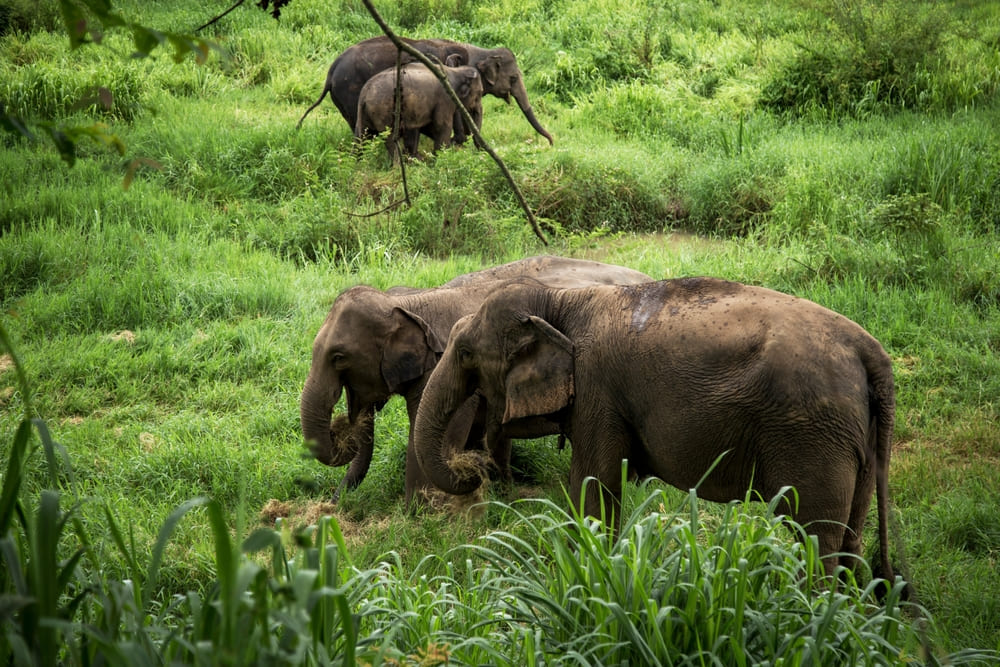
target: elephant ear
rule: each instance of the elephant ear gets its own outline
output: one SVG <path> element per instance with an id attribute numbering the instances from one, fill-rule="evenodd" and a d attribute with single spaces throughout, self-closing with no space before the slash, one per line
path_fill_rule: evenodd
<path id="1" fill-rule="evenodd" d="M 391 316 L 393 323 L 392 330 L 384 346 L 381 367 L 382 376 L 391 392 L 398 393 L 404 383 L 417 379 L 434 368 L 437 362 L 438 356 L 444 349 L 440 339 L 425 321 L 417 315 L 396 306 L 392 311 Z"/>
<path id="2" fill-rule="evenodd" d="M 460 75 L 459 82 L 456 92 L 460 99 L 465 100 L 469 97 L 472 91 L 473 83 L 479 76 L 478 72 L 473 68 L 465 70 L 463 70 Z"/>
<path id="3" fill-rule="evenodd" d="M 464 65 L 465 63 L 464 59 L 461 54 L 456 53 L 452 53 L 447 56 L 444 64 L 449 67 L 456 67 Z"/>
<path id="4" fill-rule="evenodd" d="M 511 356 L 505 378 L 506 404 L 503 423 L 520 418 L 553 413 L 569 405 L 575 393 L 574 380 L 574 347 L 572 341 L 546 321 L 536 316 L 526 318 L 527 332 L 518 342 Z"/>
<path id="5" fill-rule="evenodd" d="M 502 67 L 502 61 L 499 56 L 491 55 L 481 62 L 478 68 L 483 78 L 485 83 L 491 87 L 495 85 L 499 77 Z"/>

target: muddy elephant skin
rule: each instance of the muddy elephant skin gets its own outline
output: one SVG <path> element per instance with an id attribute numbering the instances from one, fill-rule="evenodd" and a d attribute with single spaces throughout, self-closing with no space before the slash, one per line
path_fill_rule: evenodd
<path id="1" fill-rule="evenodd" d="M 477 312 L 456 322 L 445 351 L 427 382 L 413 430 L 415 451 L 423 472 L 440 490 L 466 494 L 480 482 L 468 465 L 475 452 L 453 453 L 449 425 L 468 395 L 480 395 L 502 423 L 541 415 L 558 422 L 571 441 L 570 498 L 579 499 L 585 477 L 594 477 L 601 483 L 587 485 L 583 511 L 597 517 L 603 504 L 620 524 L 621 462 L 627 458 L 630 477 L 655 476 L 683 490 L 697 486 L 699 497 L 720 502 L 743 499 L 750 489 L 769 500 L 790 486 L 797 491 L 798 506 L 783 501 L 780 508 L 816 536 L 827 573 L 839 563 L 851 568 L 862 551 L 862 530 L 873 493 L 877 490 L 882 575 L 893 581 L 887 548 L 888 473 L 895 400 L 891 360 L 879 342 L 857 324 L 813 302 L 767 289 L 709 278 L 689 278 L 626 286 L 604 286 L 562 290 L 518 284 L 488 298 Z"/>

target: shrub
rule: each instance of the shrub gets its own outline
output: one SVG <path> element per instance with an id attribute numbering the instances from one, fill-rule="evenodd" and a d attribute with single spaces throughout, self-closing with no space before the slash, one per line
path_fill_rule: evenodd
<path id="1" fill-rule="evenodd" d="M 845 2 L 822 0 L 817 7 L 825 19 L 799 46 L 801 52 L 765 85 L 761 94 L 761 103 L 772 109 L 803 113 L 817 110 L 861 116 L 885 109 L 924 107 L 927 88 L 934 77 L 927 75 L 928 70 L 934 68 L 951 26 L 945 11 L 936 5 L 906 0 L 849 0 Z"/>
<path id="2" fill-rule="evenodd" d="M 0 37 L 13 33 L 27 33 L 37 31 L 53 31 L 61 26 L 61 18 L 57 0 L 3 0 L 0 4 Z"/>

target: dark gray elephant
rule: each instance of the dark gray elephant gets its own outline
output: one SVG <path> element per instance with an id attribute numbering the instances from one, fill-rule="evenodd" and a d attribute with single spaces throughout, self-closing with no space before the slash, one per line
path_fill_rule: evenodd
<path id="1" fill-rule="evenodd" d="M 385 292 L 362 286 L 348 289 L 337 297 L 314 341 L 311 368 L 302 393 L 300 407 L 302 432 L 316 458 L 331 466 L 351 464 L 338 490 L 354 487 L 364 479 L 370 465 L 374 444 L 373 416 L 393 394 L 403 395 L 412 427 L 424 383 L 436 363 L 456 319 L 475 311 L 488 295 L 502 288 L 512 279 L 538 280 L 547 285 L 568 287 L 592 284 L 629 284 L 652 280 L 649 276 L 625 267 L 553 256 L 538 256 L 463 275 L 436 289 L 394 288 Z M 501 435 L 495 429 L 489 433 L 488 449 L 495 454 L 500 476 L 509 480 L 509 438 L 552 434 L 558 426 L 539 420 L 526 420 L 520 429 Z M 414 457 L 411 436 L 407 449 L 405 490 L 408 503 L 418 489 L 428 485 Z M 346 393 L 347 415 L 330 419 L 342 392 Z M 462 411 L 471 424 L 477 412 L 477 399 L 469 399 Z"/>
<path id="2" fill-rule="evenodd" d="M 419 138 L 422 131 L 432 137 L 435 152 L 451 144 L 453 128 L 459 128 L 459 135 L 464 136 L 462 116 L 454 101 L 433 72 L 421 63 L 409 63 L 399 70 L 399 81 L 401 93 L 399 128 L 407 154 L 417 156 Z M 375 75 L 362 88 L 359 98 L 355 137 L 360 140 L 380 133 L 392 127 L 394 122 L 397 78 L 397 69 L 392 67 Z M 478 128 L 482 125 L 483 110 L 482 105 L 483 86 L 481 77 L 475 68 L 466 66 L 458 67 L 442 66 L 450 84 Z M 390 159 L 395 159 L 397 149 L 394 141 L 387 137 L 386 143 Z"/>
<path id="3" fill-rule="evenodd" d="M 462 438 L 452 419 L 470 395 L 479 395 L 502 422 L 540 416 L 562 423 L 561 430 L 571 439 L 570 498 L 579 499 L 584 479 L 594 476 L 601 484 L 588 484 L 583 510 L 597 517 L 602 506 L 613 510 L 615 525 L 620 525 L 621 461 L 627 458 L 630 477 L 654 476 L 682 489 L 698 486 L 699 497 L 722 502 L 744 498 L 749 488 L 769 499 L 789 485 L 797 490 L 797 506 L 791 501 L 782 509 L 816 535 L 827 572 L 834 572 L 839 554 L 862 555 L 862 530 L 873 492 L 877 488 L 882 573 L 892 581 L 887 545 L 887 482 L 895 403 L 891 360 L 879 342 L 854 322 L 815 303 L 767 289 L 709 278 L 691 278 L 625 286 L 604 286 L 562 290 L 519 284 L 489 297 L 476 314 L 462 319 L 454 326 L 446 350 L 426 384 L 413 431 L 418 462 L 429 479 L 444 492 L 466 494 L 480 483 L 476 452 L 454 452 L 454 440 Z M 842 564 L 853 568 L 853 557 Z"/>
<path id="4" fill-rule="evenodd" d="M 553 138 L 538 121 L 529 102 L 521 71 L 512 52 L 505 48 L 486 49 L 469 44 L 440 39 L 404 40 L 402 40 L 431 58 L 452 66 L 471 66 L 476 68 L 482 77 L 485 94 L 502 98 L 508 103 L 513 98 L 532 127 L 552 144 Z M 353 131 L 357 124 L 358 99 L 365 82 L 380 72 L 396 65 L 397 48 L 386 36 L 377 36 L 348 47 L 330 66 L 322 92 L 317 100 L 303 115 L 298 124 L 300 126 L 308 114 L 319 105 L 328 92 L 336 106 Z M 409 54 L 403 53 L 403 63 L 414 61 Z"/>

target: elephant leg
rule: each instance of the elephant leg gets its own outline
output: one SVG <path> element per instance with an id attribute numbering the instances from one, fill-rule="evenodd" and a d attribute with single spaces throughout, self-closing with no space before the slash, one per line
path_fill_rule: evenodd
<path id="1" fill-rule="evenodd" d="M 570 466 L 570 492 L 573 501 L 586 515 L 601 519 L 612 526 L 616 536 L 621 526 L 621 497 L 622 493 L 621 460 L 627 456 L 629 442 L 622 434 L 627 432 L 628 428 L 594 428 L 592 421 L 583 428 L 572 429 L 573 448 Z M 582 432 L 586 437 L 575 436 Z M 610 420 L 601 420 L 608 424 Z"/>
<path id="2" fill-rule="evenodd" d="M 456 110 L 453 119 L 453 133 L 452 144 L 461 145 L 466 141 L 467 137 L 471 132 L 466 129 L 464 118 L 459 110 Z"/>
<path id="3" fill-rule="evenodd" d="M 420 131 L 417 129 L 411 129 L 403 131 L 404 147 L 408 155 L 412 157 L 416 157 L 419 151 Z"/>
<path id="4" fill-rule="evenodd" d="M 868 465 L 861 470 L 855 486 L 850 512 L 840 551 L 846 554 L 852 554 L 858 558 L 843 557 L 841 564 L 852 569 L 863 556 L 863 545 L 862 540 L 864 527 L 872 497 L 875 490 L 875 477 L 872 465 Z"/>
<path id="5" fill-rule="evenodd" d="M 833 554 L 838 554 L 845 544 L 852 544 L 850 553 L 860 553 L 860 535 L 852 535 L 847 527 L 852 510 L 851 504 L 855 494 L 856 470 L 840 462 L 818 467 L 824 471 L 822 479 L 815 478 L 793 481 L 792 485 L 798 490 L 799 506 L 793 517 L 795 521 L 802 525 L 807 533 L 817 537 L 819 554 L 827 575 L 833 575 L 840 562 Z"/>

